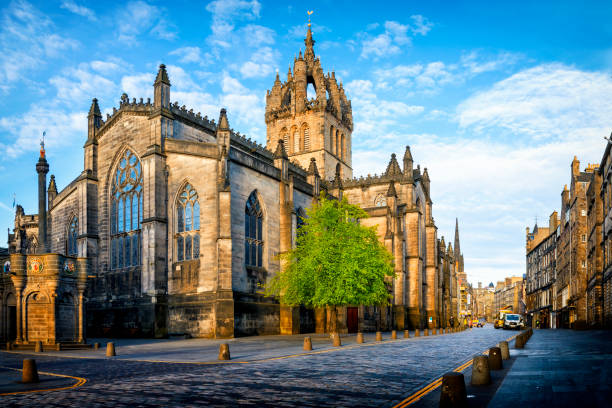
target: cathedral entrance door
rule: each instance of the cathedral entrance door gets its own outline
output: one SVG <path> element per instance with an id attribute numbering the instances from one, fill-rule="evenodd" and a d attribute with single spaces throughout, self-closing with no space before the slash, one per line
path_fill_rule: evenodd
<path id="1" fill-rule="evenodd" d="M 357 333 L 358 331 L 358 308 L 356 307 L 347 307 L 347 325 L 348 333 Z"/>

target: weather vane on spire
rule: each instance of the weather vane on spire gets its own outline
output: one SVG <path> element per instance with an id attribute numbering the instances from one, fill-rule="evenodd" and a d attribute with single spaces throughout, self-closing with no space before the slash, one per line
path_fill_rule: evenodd
<path id="1" fill-rule="evenodd" d="M 307 11 L 308 17 L 308 27 L 311 27 L 311 21 L 310 16 L 315 12 L 313 11 Z"/>
<path id="2" fill-rule="evenodd" d="M 46 134 L 46 131 L 43 131 L 43 132 L 40 143 L 41 148 L 40 151 L 40 157 L 42 158 L 46 157 L 45 156 L 44 139 Z"/>

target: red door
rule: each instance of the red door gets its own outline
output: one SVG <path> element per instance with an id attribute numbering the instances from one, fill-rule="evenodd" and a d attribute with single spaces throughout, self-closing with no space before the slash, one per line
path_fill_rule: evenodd
<path id="1" fill-rule="evenodd" d="M 358 308 L 356 307 L 347 307 L 347 328 L 349 333 L 357 333 L 358 331 Z"/>

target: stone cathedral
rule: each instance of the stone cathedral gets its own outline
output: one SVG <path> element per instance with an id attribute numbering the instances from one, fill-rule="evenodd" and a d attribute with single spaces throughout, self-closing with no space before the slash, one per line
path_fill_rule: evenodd
<path id="1" fill-rule="evenodd" d="M 306 209 L 322 191 L 362 207 L 371 216 L 363 224 L 376 227 L 381 241 L 393 255 L 396 275 L 391 285 L 392 306 L 381 308 L 356 305 L 339 309 L 337 326 L 341 332 L 432 327 L 445 327 L 458 320 L 457 275 L 464 270 L 457 228 L 454 246 L 438 238 L 433 216 L 428 170 L 415 166 L 409 146 L 399 158 L 393 153 L 383 175 L 352 178 L 352 106 L 334 72 L 325 73 L 315 52 L 313 34 L 308 27 L 304 53 L 300 52 L 283 82 L 278 75 L 266 96 L 266 147 L 231 130 L 225 108 L 216 121 L 171 101 L 171 80 L 162 64 L 155 80 L 153 101 L 121 96 L 119 106 L 103 119 L 97 100 L 93 99 L 88 116 L 88 131 L 84 146 L 84 169 L 79 175 L 59 192 L 52 175 L 48 185 L 39 172 L 39 215 L 27 215 L 18 205 L 14 231 L 9 236 L 11 271 L 0 279 L 2 338 L 26 342 L 37 340 L 28 311 L 34 302 L 43 302 L 50 316 L 56 316 L 55 295 L 33 295 L 46 290 L 44 281 L 28 291 L 14 284 L 17 268 L 35 254 L 55 254 L 64 264 L 77 264 L 74 295 L 64 300 L 74 306 L 62 315 L 77 342 L 86 336 L 155 336 L 182 335 L 219 338 L 263 334 L 290 334 L 327 331 L 330 316 L 326 310 L 284 306 L 261 294 L 261 286 L 281 269 L 277 255 L 291 249 Z M 40 267 L 49 268 L 47 257 L 39 255 Z M 306 93 L 310 84 L 315 94 Z"/>

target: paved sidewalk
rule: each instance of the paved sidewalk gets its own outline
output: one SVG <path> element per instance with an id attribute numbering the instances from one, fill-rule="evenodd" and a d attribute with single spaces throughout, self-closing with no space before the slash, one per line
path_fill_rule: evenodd
<path id="1" fill-rule="evenodd" d="M 536 330 L 523 349 L 514 349 L 515 341 L 510 342 L 510 351 L 511 359 L 504 361 L 504 371 L 491 371 L 492 384 L 487 386 L 471 386 L 471 366 L 463 371 L 467 390 L 469 408 L 484 407 L 544 407 L 548 408 L 567 407 L 612 407 L 612 387 L 609 383 L 612 379 L 612 331 L 592 331 L 548 330 Z M 440 387 L 415 403 L 414 407 L 428 408 L 439 407 Z"/>
<path id="2" fill-rule="evenodd" d="M 516 361 L 488 406 L 493 407 L 612 407 L 612 389 L 610 383 L 612 379 L 612 331 L 591 331 L 549 330 L 535 330 L 535 332 L 523 350 L 512 349 L 512 353 L 516 355 Z"/>

